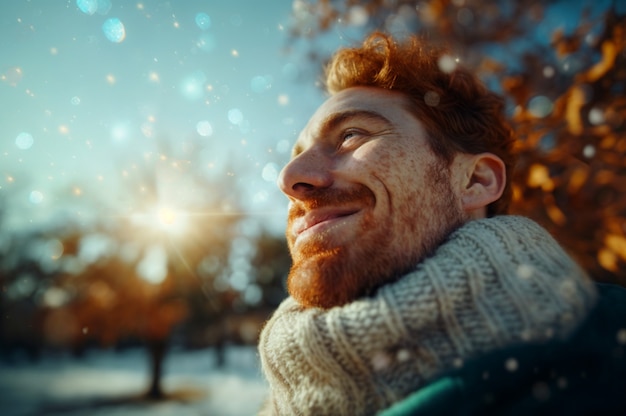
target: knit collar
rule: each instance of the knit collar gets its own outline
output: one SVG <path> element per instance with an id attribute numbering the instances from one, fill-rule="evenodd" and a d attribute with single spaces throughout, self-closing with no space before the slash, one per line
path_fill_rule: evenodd
<path id="1" fill-rule="evenodd" d="M 585 272 L 572 260 L 545 230 L 529 219 L 515 216 L 500 217 L 471 221 L 452 233 L 433 255 L 419 263 L 414 271 L 379 289 L 373 296 L 361 299 L 344 306 L 325 310 L 315 308 L 303 309 L 291 298 L 286 298 L 262 331 L 259 348 L 263 369 L 272 390 L 267 413 L 286 415 L 357 415 L 374 414 L 418 389 L 438 373 L 463 365 L 464 361 L 476 355 L 520 343 L 536 343 L 555 337 L 565 337 L 582 321 L 595 301 L 595 291 Z"/>

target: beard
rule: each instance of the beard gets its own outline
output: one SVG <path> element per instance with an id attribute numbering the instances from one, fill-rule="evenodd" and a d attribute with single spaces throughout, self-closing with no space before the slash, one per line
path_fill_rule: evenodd
<path id="1" fill-rule="evenodd" d="M 395 218 L 390 215 L 383 219 L 376 219 L 373 214 L 376 198 L 370 189 L 362 185 L 350 190 L 324 189 L 314 189 L 305 202 L 299 201 L 294 203 L 289 210 L 288 230 L 295 219 L 312 209 L 327 206 L 339 206 L 345 203 L 356 203 L 367 208 L 358 225 L 359 231 L 355 240 L 345 244 L 334 244 L 322 232 L 295 250 L 294 237 L 288 232 L 288 243 L 293 261 L 287 280 L 287 288 L 290 295 L 304 307 L 318 307 L 326 309 L 343 305 L 373 293 L 378 287 L 394 280 L 416 267 L 419 261 L 431 254 L 451 232 L 467 220 L 451 187 L 449 170 L 443 162 L 428 166 L 426 174 L 427 182 L 421 187 L 421 191 L 415 190 L 404 200 L 408 203 L 395 209 Z"/>

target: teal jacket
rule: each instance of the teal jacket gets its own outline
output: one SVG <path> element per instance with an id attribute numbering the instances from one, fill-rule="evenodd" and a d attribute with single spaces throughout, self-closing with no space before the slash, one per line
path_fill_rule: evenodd
<path id="1" fill-rule="evenodd" d="M 486 415 L 552 415 L 626 415 L 626 288 L 614 285 L 598 284 L 599 301 L 583 324 L 571 337 L 564 341 L 553 341 L 547 344 L 518 346 L 498 351 L 468 362 L 460 369 L 442 375 L 412 395 L 381 413 L 381 416 L 436 415 L 457 416 Z"/>

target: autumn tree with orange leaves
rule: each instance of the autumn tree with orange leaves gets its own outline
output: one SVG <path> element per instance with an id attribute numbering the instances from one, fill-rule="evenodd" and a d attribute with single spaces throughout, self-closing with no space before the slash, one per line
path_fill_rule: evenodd
<path id="1" fill-rule="evenodd" d="M 290 40 L 294 43 L 303 41 L 311 46 L 307 57 L 319 63 L 329 57 L 318 51 L 320 41 L 336 33 L 350 45 L 374 30 L 383 30 L 399 36 L 416 33 L 429 41 L 447 45 L 456 55 L 453 59 L 477 73 L 490 87 L 505 97 L 511 122 L 517 137 L 518 166 L 513 174 L 514 200 L 511 213 L 529 216 L 547 228 L 596 280 L 626 285 L 626 10 L 615 2 L 601 11 L 598 4 L 562 1 L 539 2 L 531 0 L 509 1 L 464 0 L 396 1 L 374 0 L 315 1 L 295 0 Z M 537 34 L 537 27 L 553 11 L 549 39 Z M 568 15 L 559 20 L 554 18 L 554 9 Z M 574 29 L 565 27 L 565 22 L 578 22 Z"/>

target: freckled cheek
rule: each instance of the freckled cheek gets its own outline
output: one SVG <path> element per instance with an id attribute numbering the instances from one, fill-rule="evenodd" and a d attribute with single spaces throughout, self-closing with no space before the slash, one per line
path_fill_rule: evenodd
<path id="1" fill-rule="evenodd" d="M 375 176 L 381 176 L 380 172 L 387 172 L 392 165 L 394 157 L 392 156 L 396 153 L 393 148 L 383 147 L 377 143 L 370 146 L 367 145 L 363 146 L 353 153 L 348 163 L 354 165 L 349 168 L 351 169 L 364 171 L 370 173 Z"/>
<path id="2" fill-rule="evenodd" d="M 390 188 L 401 187 L 405 188 L 411 185 L 420 174 L 419 169 L 420 165 L 416 159 L 405 152 L 399 150 L 394 152 L 389 152 L 379 157 L 379 162 L 377 167 L 378 175 Z"/>
<path id="3" fill-rule="evenodd" d="M 421 176 L 419 171 L 420 163 L 414 155 L 409 154 L 410 149 L 406 149 L 401 146 L 378 146 L 364 147 L 353 153 L 351 157 L 343 161 L 339 170 L 343 170 L 346 175 L 370 188 L 376 193 L 378 198 L 383 197 L 379 194 L 384 192 L 384 198 L 391 197 L 390 206 L 397 204 L 392 200 L 406 200 L 406 194 L 415 192 L 417 178 Z"/>
<path id="4" fill-rule="evenodd" d="M 384 178 L 386 188 L 391 200 L 390 203 L 394 216 L 398 221 L 403 222 L 415 216 L 417 207 L 423 203 L 429 191 L 426 187 L 426 183 L 424 175 L 424 164 L 419 162 L 415 159 L 400 156 L 392 163 L 385 173 Z"/>

